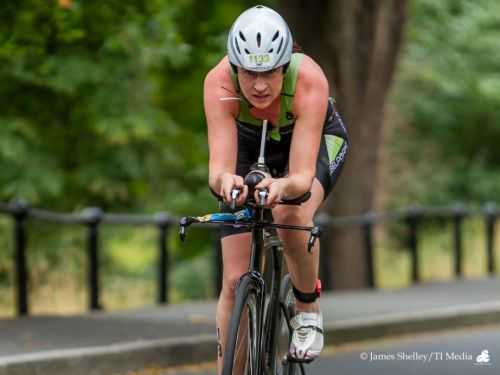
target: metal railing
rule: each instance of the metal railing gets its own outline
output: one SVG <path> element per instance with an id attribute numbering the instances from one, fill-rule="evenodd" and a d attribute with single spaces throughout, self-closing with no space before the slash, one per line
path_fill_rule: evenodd
<path id="1" fill-rule="evenodd" d="M 100 228 L 101 224 L 140 226 L 155 226 L 158 230 L 157 304 L 167 303 L 169 298 L 167 285 L 169 265 L 169 253 L 167 247 L 168 233 L 170 226 L 176 226 L 178 221 L 167 213 L 161 212 L 154 215 L 137 215 L 105 213 L 99 208 L 94 207 L 88 208 L 79 213 L 67 214 L 32 208 L 25 202 L 15 202 L 8 204 L 0 204 L 0 213 L 11 215 L 14 221 L 14 239 L 15 249 L 14 258 L 16 274 L 15 280 L 17 312 L 18 316 L 28 315 L 29 307 L 28 303 L 27 270 L 27 234 L 26 221 L 30 219 L 66 225 L 81 225 L 87 227 L 87 242 L 89 309 L 98 310 L 102 308 L 100 301 L 99 258 L 99 246 Z"/>
<path id="2" fill-rule="evenodd" d="M 495 224 L 500 214 L 500 209 L 493 203 L 487 203 L 481 208 L 466 208 L 463 203 L 456 203 L 448 207 L 431 207 L 411 206 L 406 209 L 383 213 L 369 212 L 363 215 L 333 218 L 323 214 L 318 215 L 317 221 L 327 232 L 329 227 L 360 227 L 363 233 L 366 265 L 369 287 L 376 287 L 374 264 L 374 251 L 375 247 L 374 234 L 374 226 L 379 223 L 404 222 L 407 227 L 407 246 L 410 252 L 411 262 L 411 279 L 413 283 L 421 282 L 421 275 L 419 267 L 419 254 L 418 247 L 419 229 L 424 220 L 441 219 L 451 219 L 453 224 L 454 273 L 456 277 L 463 277 L 463 246 L 462 235 L 464 218 L 473 217 L 482 217 L 485 222 L 486 235 L 487 273 L 491 275 L 495 274 L 495 252 L 494 248 L 495 230 Z M 326 270 L 322 270 L 323 274 L 328 274 Z M 320 267 L 326 263 L 321 261 Z"/>
<path id="3" fill-rule="evenodd" d="M 16 304 L 18 316 L 28 315 L 29 309 L 27 278 L 27 234 L 26 221 L 29 219 L 67 225 L 81 225 L 86 227 L 87 231 L 88 285 L 89 295 L 88 305 L 90 310 L 97 310 L 102 308 L 100 301 L 99 260 L 99 246 L 100 228 L 102 224 L 137 226 L 155 226 L 158 231 L 157 247 L 158 251 L 157 263 L 157 303 L 162 304 L 169 302 L 168 274 L 171 267 L 167 245 L 168 233 L 171 226 L 177 229 L 178 219 L 165 212 L 160 212 L 153 215 L 136 215 L 105 213 L 99 208 L 88 208 L 79 213 L 67 214 L 32 208 L 25 202 L 18 201 L 13 203 L 5 204 L 0 203 L 0 213 L 10 215 L 14 222 L 14 249 Z M 408 227 L 407 236 L 408 246 L 411 256 L 411 276 L 414 283 L 421 282 L 418 254 L 418 245 L 419 229 L 424 220 L 438 218 L 451 219 L 453 223 L 454 272 L 456 276 L 462 276 L 463 250 L 462 232 L 464 219 L 473 216 L 481 216 L 485 219 L 486 237 L 487 273 L 492 274 L 496 273 L 494 254 L 495 223 L 500 214 L 500 209 L 493 204 L 488 204 L 480 209 L 468 209 L 461 203 L 449 207 L 441 208 L 412 206 L 403 210 L 381 213 L 370 212 L 363 215 L 333 218 L 323 213 L 316 216 L 316 223 L 322 227 L 324 233 L 328 233 L 329 228 L 359 227 L 362 231 L 364 242 L 366 267 L 368 274 L 368 283 L 370 287 L 376 287 L 374 267 L 374 251 L 375 247 L 374 232 L 375 225 L 386 222 L 403 222 Z M 214 276 L 216 295 L 220 292 L 222 282 L 220 241 L 217 236 L 215 243 L 215 258 Z M 328 281 L 329 263 L 325 256 L 327 252 L 321 251 L 320 276 L 325 282 L 324 289 L 330 289 Z M 327 248 L 325 236 L 322 236 L 323 248 Z"/>

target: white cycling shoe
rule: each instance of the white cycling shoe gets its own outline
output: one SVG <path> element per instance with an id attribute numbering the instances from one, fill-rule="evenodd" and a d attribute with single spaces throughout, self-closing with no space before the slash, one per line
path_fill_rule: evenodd
<path id="1" fill-rule="evenodd" d="M 318 357 L 323 348 L 324 343 L 323 330 L 323 318 L 321 312 L 317 313 L 311 312 L 299 312 L 291 319 L 291 325 L 293 330 L 292 341 L 290 345 L 289 355 L 291 356 L 293 360 L 309 362 Z"/>

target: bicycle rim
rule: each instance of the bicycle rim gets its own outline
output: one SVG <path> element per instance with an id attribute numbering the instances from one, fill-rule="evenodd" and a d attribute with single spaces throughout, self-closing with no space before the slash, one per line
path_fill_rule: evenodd
<path id="1" fill-rule="evenodd" d="M 254 289 L 246 289 L 240 298 L 237 297 L 230 323 L 228 338 L 224 355 L 223 369 L 222 375 L 258 375 L 259 367 L 259 346 L 260 336 L 258 312 L 258 304 L 256 295 Z"/>

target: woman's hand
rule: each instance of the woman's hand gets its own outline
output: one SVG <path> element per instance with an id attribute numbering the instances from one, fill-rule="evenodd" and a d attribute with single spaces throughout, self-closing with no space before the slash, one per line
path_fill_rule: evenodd
<path id="1" fill-rule="evenodd" d="M 218 195 L 222 196 L 225 203 L 230 204 L 232 200 L 231 193 L 233 189 L 239 189 L 240 193 L 236 201 L 236 206 L 240 206 L 244 204 L 248 193 L 248 186 L 244 184 L 243 177 L 226 172 L 220 176 L 221 185 L 221 189 Z"/>
<path id="2" fill-rule="evenodd" d="M 255 190 L 255 196 L 256 202 L 260 201 L 258 194 L 260 190 L 268 190 L 268 196 L 264 206 L 268 208 L 273 208 L 284 198 L 284 194 L 285 184 L 284 179 L 264 178 L 260 183 L 256 185 Z"/>

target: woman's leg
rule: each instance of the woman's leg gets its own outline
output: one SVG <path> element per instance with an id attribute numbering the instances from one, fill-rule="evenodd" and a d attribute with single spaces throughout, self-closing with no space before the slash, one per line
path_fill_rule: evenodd
<path id="1" fill-rule="evenodd" d="M 309 232 L 288 230 L 279 230 L 279 235 L 284 245 L 284 254 L 287 266 L 292 280 L 292 284 L 299 290 L 306 293 L 310 293 L 314 292 L 319 272 L 319 241 L 317 240 L 310 254 L 307 250 L 307 244 L 310 236 Z M 323 201 L 323 188 L 319 182 L 315 177 L 311 189 L 311 196 L 308 201 L 299 206 L 277 206 L 273 211 L 275 222 L 295 225 L 312 226 L 314 216 Z M 297 300 L 296 307 L 300 311 L 310 311 L 319 312 L 319 307 L 318 301 L 311 303 L 303 303 Z"/>

